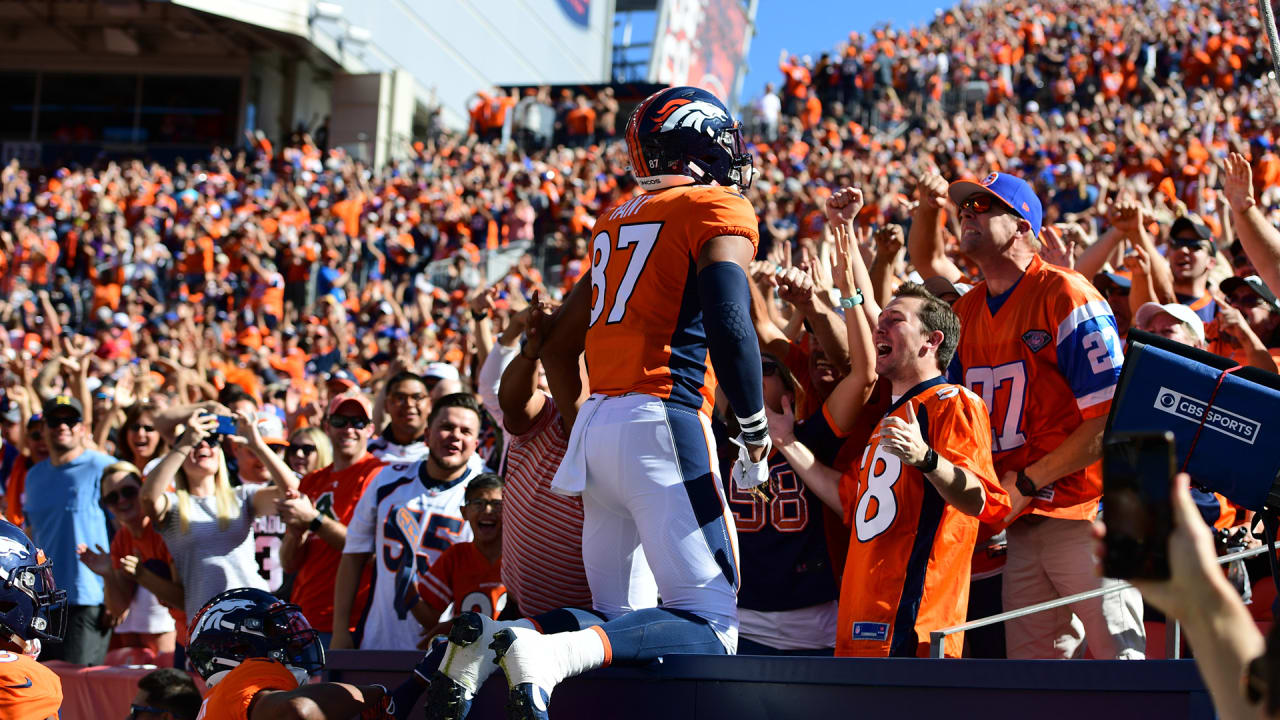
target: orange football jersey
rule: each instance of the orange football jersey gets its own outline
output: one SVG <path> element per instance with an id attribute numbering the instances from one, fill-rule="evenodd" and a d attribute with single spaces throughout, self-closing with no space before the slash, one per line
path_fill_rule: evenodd
<path id="1" fill-rule="evenodd" d="M 501 559 L 491 564 L 471 541 L 450 546 L 429 569 L 427 573 L 418 575 L 417 588 L 420 597 L 434 609 L 442 612 L 452 602 L 455 615 L 468 611 L 476 612 L 496 619 L 506 605 L 507 593 L 501 579 Z"/>
<path id="2" fill-rule="evenodd" d="M 263 691 L 292 691 L 299 687 L 297 679 L 282 663 L 262 658 L 249 658 L 233 669 L 208 692 L 196 720 L 247 720 L 250 708 L 257 694 Z"/>
<path id="3" fill-rule="evenodd" d="M 30 657 L 6 651 L 0 651 L 0 718 L 7 720 L 45 720 L 58 717 L 63 698 L 63 694 L 60 679 L 54 672 Z"/>
<path id="4" fill-rule="evenodd" d="M 970 563 L 980 523 L 1003 516 L 1010 509 L 1009 498 L 996 479 L 991 457 L 989 420 L 982 400 L 962 387 L 946 383 L 941 377 L 921 384 L 895 402 L 885 415 L 907 419 L 907 405 L 912 403 L 924 440 L 943 458 L 980 480 L 986 493 L 985 506 L 978 517 L 968 516 L 947 503 L 921 472 L 881 447 L 877 435 L 871 438 L 847 482 L 854 486 L 853 529 L 843 576 L 839 606 L 836 656 L 928 656 L 929 631 L 964 623 L 968 602 Z M 958 658 L 962 650 L 963 635 L 948 636 L 945 655 Z"/>
<path id="5" fill-rule="evenodd" d="M 1037 255 L 1016 285 L 1002 298 L 988 298 L 985 281 L 956 301 L 954 310 L 961 320 L 961 337 L 950 379 L 966 386 L 984 400 L 990 412 L 993 460 L 998 474 L 1024 469 L 1059 446 L 1084 420 L 1106 416 L 1123 365 L 1121 343 L 1111 308 L 1089 281 L 1077 273 L 1045 263 Z M 1094 520 L 1101 493 L 1100 462 L 1044 486 L 1030 505 L 1031 513 L 1067 519 Z M 1000 303 L 993 314 L 992 303 Z"/>
<path id="6" fill-rule="evenodd" d="M 603 211 L 595 224 L 591 260 L 592 306 L 585 347 L 592 392 L 613 396 L 642 392 L 709 413 L 714 404 L 715 378 L 710 365 L 697 288 L 697 259 L 706 241 L 723 234 L 747 237 L 754 247 L 758 241 L 758 221 L 750 202 L 734 188 L 717 186 L 689 185 L 642 194 Z"/>

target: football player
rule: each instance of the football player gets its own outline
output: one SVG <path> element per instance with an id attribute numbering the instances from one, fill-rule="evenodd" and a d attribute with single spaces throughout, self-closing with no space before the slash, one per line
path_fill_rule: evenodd
<path id="1" fill-rule="evenodd" d="M 51 563 L 17 526 L 0 519 L 0 655 L 0 717 L 10 720 L 46 720 L 58 717 L 63 696 L 59 676 L 36 661 L 41 641 L 61 641 L 66 619 L 66 592 L 56 588 Z"/>
<path id="2" fill-rule="evenodd" d="M 584 499 L 583 555 L 595 611 L 609 619 L 603 625 L 554 634 L 540 621 L 542 632 L 526 627 L 503 627 L 488 643 L 506 673 L 512 717 L 546 718 L 549 695 L 562 679 L 615 662 L 644 662 L 669 653 L 734 653 L 737 641 L 736 591 L 738 584 L 736 533 L 719 481 L 710 418 L 718 378 L 740 426 L 739 458 L 732 471 L 740 487 L 749 488 L 768 480 L 768 429 L 763 407 L 761 359 L 750 316 L 747 266 L 756 251 L 758 219 L 741 190 L 749 185 L 753 168 L 738 125 L 718 98 L 696 87 L 670 87 L 648 97 L 633 112 L 625 133 L 632 171 L 644 193 L 603 210 L 593 229 L 591 274 L 576 286 L 550 333 L 584 338 L 591 397 L 582 405 L 552 488 Z M 664 606 L 632 609 L 631 585 L 634 578 L 655 580 Z M 486 635 L 496 622 L 482 617 Z"/>
<path id="3" fill-rule="evenodd" d="M 324 668 L 325 654 L 317 635 L 296 605 L 283 602 L 268 592 L 251 588 L 238 588 L 215 595 L 195 616 L 190 633 L 191 641 L 187 651 L 192 666 L 211 688 L 196 720 L 325 720 L 331 718 L 394 718 L 394 702 L 384 686 L 357 686 L 341 683 L 307 683 L 308 677 Z"/>

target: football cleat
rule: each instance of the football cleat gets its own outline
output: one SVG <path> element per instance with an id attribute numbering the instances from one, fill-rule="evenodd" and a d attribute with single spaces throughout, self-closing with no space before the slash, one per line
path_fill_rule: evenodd
<path id="1" fill-rule="evenodd" d="M 548 710 L 550 693 L 564 673 L 558 671 L 563 663 L 549 645 L 547 637 L 534 630 L 522 628 L 507 628 L 496 633 L 490 647 L 495 651 L 497 664 L 502 667 L 507 678 L 509 689 L 507 709 L 509 720 L 548 720 Z"/>
<path id="2" fill-rule="evenodd" d="M 491 636 L 496 622 L 476 612 L 466 612 L 456 618 L 448 636 L 448 648 L 438 670 L 432 674 L 427 694 L 426 715 L 427 720 L 461 720 L 468 715 L 472 699 L 479 688 L 497 667 L 493 661 L 493 651 L 480 640 Z"/>

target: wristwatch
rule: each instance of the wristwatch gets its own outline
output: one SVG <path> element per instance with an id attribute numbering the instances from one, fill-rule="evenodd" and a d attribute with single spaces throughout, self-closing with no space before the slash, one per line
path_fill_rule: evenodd
<path id="1" fill-rule="evenodd" d="M 1034 484 L 1027 475 L 1024 470 L 1019 470 L 1016 477 L 1015 486 L 1018 491 L 1024 496 L 1028 498 L 1034 498 L 1038 491 Z"/>
<path id="2" fill-rule="evenodd" d="M 923 474 L 928 474 L 936 470 L 938 465 L 939 457 L 935 449 L 929 448 L 923 460 L 916 468 Z"/>
<path id="3" fill-rule="evenodd" d="M 318 532 L 323 524 L 324 517 L 323 513 L 318 513 L 309 524 L 308 527 L 309 531 L 314 532 Z"/>

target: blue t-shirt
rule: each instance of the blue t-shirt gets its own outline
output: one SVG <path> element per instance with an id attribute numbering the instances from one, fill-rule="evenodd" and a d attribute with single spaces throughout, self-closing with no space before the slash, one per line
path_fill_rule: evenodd
<path id="1" fill-rule="evenodd" d="M 47 459 L 34 465 L 27 474 L 24 511 L 34 530 L 34 540 L 52 562 L 54 577 L 58 588 L 67 590 L 67 602 L 71 605 L 101 605 L 104 601 L 103 579 L 78 561 L 77 544 L 82 543 L 92 549 L 99 546 L 105 549 L 109 547 L 106 515 L 99 505 L 101 477 L 104 469 L 118 460 L 95 450 L 86 450 L 70 462 L 56 467 Z"/>

